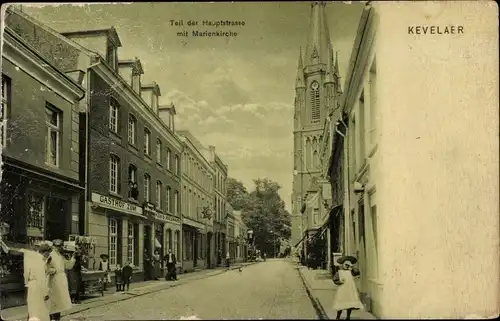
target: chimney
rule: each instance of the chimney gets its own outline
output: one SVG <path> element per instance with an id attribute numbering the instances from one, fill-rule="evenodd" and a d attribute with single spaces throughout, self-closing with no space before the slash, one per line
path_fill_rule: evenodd
<path id="1" fill-rule="evenodd" d="M 209 149 L 210 159 L 214 161 L 215 163 L 215 146 L 213 145 L 209 145 Z"/>
<path id="2" fill-rule="evenodd" d="M 127 82 L 133 89 L 136 93 L 140 94 L 141 80 L 141 75 L 144 74 L 140 60 L 136 57 L 132 60 L 122 60 L 118 62 L 119 72 L 120 76 L 127 81 Z"/>
<path id="3" fill-rule="evenodd" d="M 159 96 L 161 96 L 160 88 L 159 87 L 156 82 L 153 81 L 151 84 L 146 84 L 141 86 L 141 96 L 143 99 L 148 105 L 155 113 L 158 113 L 158 105 Z"/>
<path id="4" fill-rule="evenodd" d="M 168 128 L 175 132 L 175 117 L 176 113 L 175 106 L 171 101 L 170 105 L 163 105 L 158 107 L 158 114 L 162 121 L 166 124 Z"/>

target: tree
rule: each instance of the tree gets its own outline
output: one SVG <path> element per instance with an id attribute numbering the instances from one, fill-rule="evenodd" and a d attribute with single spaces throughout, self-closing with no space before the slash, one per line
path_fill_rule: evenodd
<path id="1" fill-rule="evenodd" d="M 285 209 L 285 204 L 278 193 L 281 187 L 278 183 L 266 178 L 259 179 L 254 180 L 255 188 L 252 192 L 248 193 L 242 183 L 234 179 L 229 179 L 228 182 L 227 198 L 232 207 L 242 211 L 242 217 L 244 222 L 248 228 L 253 230 L 254 234 L 254 243 L 258 249 L 271 255 L 280 251 L 281 239 L 285 240 L 289 240 L 291 236 L 291 219 L 290 215 Z"/>
<path id="2" fill-rule="evenodd" d="M 227 189 L 227 201 L 230 203 L 234 210 L 241 210 L 245 208 L 248 197 L 248 192 L 243 183 L 233 178 L 228 178 L 226 183 Z"/>

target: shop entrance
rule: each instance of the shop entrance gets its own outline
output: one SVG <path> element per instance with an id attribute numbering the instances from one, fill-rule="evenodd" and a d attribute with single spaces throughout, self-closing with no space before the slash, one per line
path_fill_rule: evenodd
<path id="1" fill-rule="evenodd" d="M 211 246 L 213 234 L 212 232 L 208 232 L 207 235 L 206 253 L 206 263 L 208 268 L 212 268 L 211 259 Z"/>
<path id="2" fill-rule="evenodd" d="M 46 218 L 46 228 L 45 239 L 50 240 L 60 239 L 61 240 L 67 240 L 68 236 L 69 236 L 68 219 L 66 215 L 67 211 L 67 203 L 65 199 L 57 198 L 47 197 Z"/>

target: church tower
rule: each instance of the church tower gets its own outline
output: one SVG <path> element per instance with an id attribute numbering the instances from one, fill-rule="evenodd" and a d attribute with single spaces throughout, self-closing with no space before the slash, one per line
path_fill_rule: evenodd
<path id="1" fill-rule="evenodd" d="M 298 66 L 295 84 L 294 119 L 294 171 L 292 201 L 292 242 L 295 246 L 308 231 L 315 226 L 314 217 L 315 208 L 308 208 L 303 215 L 302 211 L 306 194 L 313 192 L 315 181 L 321 177 L 320 151 L 325 120 L 329 114 L 337 105 L 337 98 L 340 91 L 340 82 L 338 72 L 338 59 L 334 56 L 329 34 L 325 10 L 326 2 L 322 1 L 314 1 L 311 5 L 311 17 L 308 38 L 304 57 L 302 57 L 302 47 L 299 51 Z"/>

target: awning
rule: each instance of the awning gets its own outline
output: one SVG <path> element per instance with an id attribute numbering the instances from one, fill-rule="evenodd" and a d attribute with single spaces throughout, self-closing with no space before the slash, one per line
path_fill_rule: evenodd
<path id="1" fill-rule="evenodd" d="M 162 246 L 158 239 L 156 237 L 155 239 L 155 248 L 161 248 Z"/>

